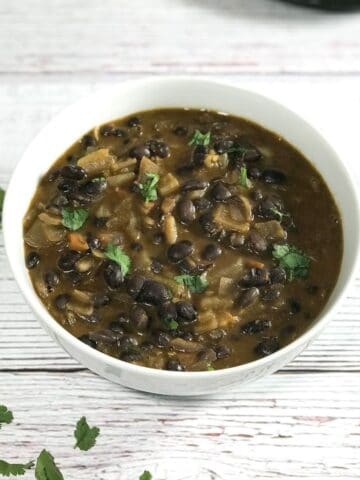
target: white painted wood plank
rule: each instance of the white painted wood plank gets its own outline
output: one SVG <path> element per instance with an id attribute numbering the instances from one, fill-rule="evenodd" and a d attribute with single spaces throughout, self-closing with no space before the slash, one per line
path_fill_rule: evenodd
<path id="1" fill-rule="evenodd" d="M 53 0 L 49 9 L 42 0 L 29 0 L 25 2 L 3 2 L 0 8 L 0 43 L 2 50 L 0 57 L 0 72 L 105 72 L 178 72 L 207 73 L 236 72 L 360 72 L 360 14 L 334 15 L 302 9 L 274 0 L 154 0 L 150 1 L 136 0 L 108 0 L 101 2 L 94 0 Z"/>
<path id="2" fill-rule="evenodd" d="M 360 386 L 360 374 L 330 374 L 314 375 L 298 374 L 296 378 L 288 374 L 280 375 L 274 379 L 265 379 L 253 385 L 197 399 L 179 399 L 141 394 L 112 384 L 86 372 L 66 374 L 50 373 L 44 374 L 0 373 L 1 395 L 1 401 L 14 410 L 15 424 L 2 428 L 0 438 L 1 458 L 27 460 L 35 456 L 43 446 L 53 452 L 67 479 L 122 480 L 136 479 L 145 467 L 151 470 L 156 480 L 203 479 L 263 479 L 267 478 L 324 479 L 354 479 L 360 476 L 359 448 L 360 444 L 359 404 Z M 81 415 L 86 415 L 90 423 L 100 426 L 101 433 L 96 446 L 88 454 L 73 449 L 73 427 Z M 33 477 L 30 473 L 24 479 Z"/>

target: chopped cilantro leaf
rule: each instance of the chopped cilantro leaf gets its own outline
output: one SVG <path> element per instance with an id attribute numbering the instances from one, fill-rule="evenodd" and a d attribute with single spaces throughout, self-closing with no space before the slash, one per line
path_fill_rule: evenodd
<path id="1" fill-rule="evenodd" d="M 201 145 L 205 146 L 209 145 L 211 136 L 211 132 L 210 131 L 204 134 L 197 129 L 196 129 L 188 145 L 192 146 L 193 145 Z"/>
<path id="2" fill-rule="evenodd" d="M 242 187 L 249 188 L 251 187 L 251 183 L 247 175 L 247 168 L 244 166 L 243 165 L 240 169 L 239 180 L 239 182 Z"/>
<path id="3" fill-rule="evenodd" d="M 87 422 L 86 417 L 82 416 L 77 423 L 74 435 L 76 439 L 76 443 L 74 448 L 78 448 L 81 450 L 86 451 L 93 447 L 100 432 L 99 427 L 90 427 Z"/>
<path id="4" fill-rule="evenodd" d="M 113 245 L 114 244 L 108 244 L 105 251 L 105 256 L 119 265 L 124 276 L 126 276 L 129 271 L 131 267 L 131 260 L 129 256 L 121 249 L 121 247 Z"/>
<path id="5" fill-rule="evenodd" d="M 141 193 L 143 197 L 146 202 L 155 201 L 158 197 L 157 193 L 157 189 L 156 187 L 159 181 L 159 175 L 154 173 L 147 173 L 145 174 L 147 178 L 144 182 L 139 184 L 139 186 Z"/>
<path id="6" fill-rule="evenodd" d="M 310 259 L 300 250 L 296 247 L 291 245 L 285 244 L 281 245 L 277 244 L 274 245 L 272 254 L 274 258 L 278 261 L 279 266 L 285 269 L 288 276 L 289 281 L 291 281 L 295 278 L 301 278 L 307 276 L 310 264 Z"/>
<path id="7" fill-rule="evenodd" d="M 180 284 L 182 284 L 190 290 L 190 292 L 195 293 L 202 293 L 208 286 L 208 281 L 200 276 L 196 275 L 191 275 L 185 274 L 183 275 L 177 276 L 175 277 L 175 281 Z"/>
<path id="8" fill-rule="evenodd" d="M 88 216 L 88 210 L 83 208 L 74 209 L 68 208 L 62 208 L 62 224 L 67 228 L 71 230 L 77 230 L 81 228 L 87 220 Z"/>

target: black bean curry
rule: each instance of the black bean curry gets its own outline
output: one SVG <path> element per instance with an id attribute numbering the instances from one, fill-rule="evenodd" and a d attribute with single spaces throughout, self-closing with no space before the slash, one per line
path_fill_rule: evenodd
<path id="1" fill-rule="evenodd" d="M 337 280 L 342 257 L 342 229 L 340 216 L 332 196 L 320 175 L 300 153 L 279 136 L 247 120 L 213 112 L 196 110 L 164 109 L 145 112 L 98 127 L 86 134 L 65 153 L 42 179 L 24 220 L 26 262 L 35 290 L 48 310 L 59 323 L 88 346 L 128 362 L 155 368 L 179 371 L 213 370 L 239 365 L 271 354 L 295 339 L 307 329 L 324 307 Z"/>

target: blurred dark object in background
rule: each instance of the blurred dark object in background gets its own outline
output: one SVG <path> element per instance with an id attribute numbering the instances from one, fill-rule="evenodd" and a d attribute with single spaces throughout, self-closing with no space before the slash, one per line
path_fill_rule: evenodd
<path id="1" fill-rule="evenodd" d="M 297 4 L 323 9 L 337 11 L 347 11 L 360 8 L 360 0 L 285 0 L 285 1 Z"/>

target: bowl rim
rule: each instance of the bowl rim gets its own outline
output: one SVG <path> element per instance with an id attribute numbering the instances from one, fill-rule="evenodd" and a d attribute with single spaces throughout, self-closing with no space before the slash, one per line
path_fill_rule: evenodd
<path id="1" fill-rule="evenodd" d="M 177 76 L 145 77 L 117 82 L 109 87 L 100 89 L 72 103 L 58 112 L 38 133 L 28 145 L 13 171 L 8 185 L 3 208 L 3 231 L 5 248 L 11 269 L 20 291 L 42 326 L 51 331 L 66 343 L 71 345 L 72 351 L 78 352 L 84 357 L 90 357 L 93 361 L 132 373 L 140 374 L 161 379 L 170 379 L 174 382 L 190 379 L 197 380 L 205 378 L 230 376 L 235 373 L 244 373 L 271 364 L 275 364 L 278 359 L 300 348 L 305 344 L 310 343 L 330 320 L 343 300 L 356 274 L 360 256 L 360 244 L 358 240 L 356 250 L 352 253 L 353 259 L 352 266 L 346 274 L 341 288 L 328 311 L 324 313 L 320 312 L 313 324 L 303 334 L 287 345 L 270 355 L 241 365 L 210 371 L 195 371 L 176 372 L 137 365 L 116 358 L 92 348 L 86 345 L 60 325 L 48 311 L 37 295 L 30 281 L 17 267 L 9 246 L 11 242 L 10 233 L 11 213 L 14 208 L 11 199 L 16 188 L 17 179 L 20 174 L 28 152 L 35 143 L 63 117 L 67 117 L 72 111 L 83 107 L 90 97 L 108 95 L 129 88 L 144 88 L 148 85 L 162 83 L 167 84 L 183 82 L 189 84 L 194 84 L 233 89 L 234 94 L 239 91 L 256 97 L 260 101 L 264 101 L 296 117 L 308 126 L 332 153 L 334 158 L 347 182 L 353 202 L 353 213 L 357 218 L 357 226 L 359 226 L 360 212 L 359 196 L 354 181 L 337 150 L 311 123 L 295 110 L 266 94 L 259 93 L 256 89 L 243 88 L 242 86 L 229 81 L 212 80 L 206 77 L 193 77 L 185 75 Z M 359 229 L 357 229 L 357 236 L 359 241 Z M 66 350 L 62 342 L 61 347 Z M 183 108 L 192 108 L 187 105 Z M 75 358 L 79 363 L 83 362 Z M 68 354 L 73 358 L 73 354 Z"/>

